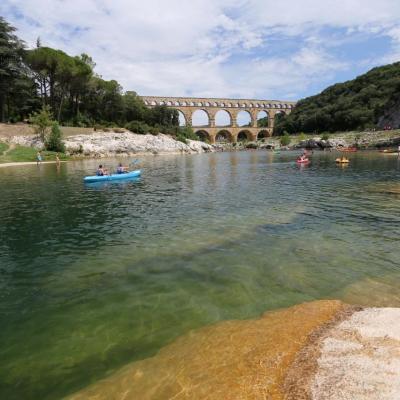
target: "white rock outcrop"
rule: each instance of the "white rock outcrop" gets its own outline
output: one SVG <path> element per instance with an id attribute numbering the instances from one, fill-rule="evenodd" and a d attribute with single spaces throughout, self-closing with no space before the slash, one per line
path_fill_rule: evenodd
<path id="1" fill-rule="evenodd" d="M 154 154 L 172 154 L 197 153 L 210 152 L 214 151 L 214 147 L 201 141 L 188 140 L 186 144 L 180 141 L 175 140 L 170 136 L 163 134 L 154 135 L 148 134 L 144 135 L 136 134 L 127 131 L 122 133 L 110 132 L 97 132 L 89 134 L 70 136 L 64 139 L 66 151 L 71 154 L 81 154 L 86 156 L 103 157 L 118 155 L 124 155 L 143 154 L 147 153 Z M 43 148 L 43 143 L 35 137 L 29 136 L 15 136 L 7 140 L 11 143 L 39 148 Z"/>

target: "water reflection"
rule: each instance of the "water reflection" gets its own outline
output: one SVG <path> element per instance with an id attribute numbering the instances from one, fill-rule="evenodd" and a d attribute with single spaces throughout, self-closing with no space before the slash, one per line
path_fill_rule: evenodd
<path id="1" fill-rule="evenodd" d="M 308 300 L 337 297 L 352 302 L 373 305 L 383 298 L 385 305 L 397 305 L 400 251 L 398 245 L 400 212 L 397 159 L 365 153 L 351 155 L 350 167 L 343 169 L 336 166 L 334 153 L 315 153 L 308 168 L 299 169 L 295 163 L 296 153 L 239 152 L 188 156 L 142 157 L 143 178 L 124 182 L 108 182 L 87 186 L 81 181 L 96 168 L 97 160 L 62 164 L 59 171 L 52 165 L 0 169 L 0 297 L 0 358 L 0 399 L 57 399 L 120 366 L 156 353 L 160 348 L 188 330 L 222 320 L 254 317 L 266 310 L 288 306 Z M 106 160 L 115 166 L 118 160 Z"/>

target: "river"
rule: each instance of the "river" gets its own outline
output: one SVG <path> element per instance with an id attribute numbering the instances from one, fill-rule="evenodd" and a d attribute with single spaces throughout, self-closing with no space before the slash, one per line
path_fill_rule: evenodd
<path id="1" fill-rule="evenodd" d="M 352 154 L 349 166 L 336 166 L 334 153 L 315 153 L 309 166 L 299 166 L 294 163 L 295 153 L 249 152 L 142 157 L 142 178 L 133 181 L 84 185 L 81 179 L 96 168 L 98 160 L 65 163 L 58 169 L 53 165 L 0 168 L 0 398 L 10 400 L 56 400 L 106 376 L 129 362 L 146 358 L 187 331 L 223 320 L 252 318 L 265 311 L 289 306 L 314 299 L 340 299 L 352 304 L 400 306 L 400 262 L 400 193 L 400 163 L 397 157 L 369 152 Z M 107 167 L 115 166 L 118 160 L 101 160 Z"/>

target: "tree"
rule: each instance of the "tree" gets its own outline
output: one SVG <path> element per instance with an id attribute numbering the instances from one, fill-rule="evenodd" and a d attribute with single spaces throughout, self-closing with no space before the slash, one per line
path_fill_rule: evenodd
<path id="1" fill-rule="evenodd" d="M 62 133 L 60 129 L 59 125 L 57 122 L 53 122 L 52 128 L 50 133 L 45 143 L 46 150 L 60 152 L 65 152 L 65 147 L 63 142 L 62 141 Z"/>
<path id="2" fill-rule="evenodd" d="M 14 33 L 16 29 L 10 25 L 0 16 L 0 122 L 4 122 L 6 115 L 6 106 L 10 104 L 10 97 L 16 81 L 22 76 L 24 67 L 22 61 L 24 53 L 24 44 Z"/>
<path id="3" fill-rule="evenodd" d="M 400 103 L 400 62 L 375 68 L 353 80 L 328 87 L 318 95 L 309 97 L 298 102 L 294 110 L 280 120 L 275 119 L 275 133 L 280 134 L 285 131 L 292 133 L 302 131 L 310 133 L 319 132 L 330 132 L 352 130 L 360 130 L 377 126 L 382 117 L 391 105 Z"/>
<path id="4" fill-rule="evenodd" d="M 52 114 L 49 106 L 43 106 L 40 111 L 35 113 L 31 116 L 30 121 L 35 127 L 35 131 L 38 135 L 43 143 L 45 143 L 49 127 L 53 125 L 54 121 L 52 119 Z"/>

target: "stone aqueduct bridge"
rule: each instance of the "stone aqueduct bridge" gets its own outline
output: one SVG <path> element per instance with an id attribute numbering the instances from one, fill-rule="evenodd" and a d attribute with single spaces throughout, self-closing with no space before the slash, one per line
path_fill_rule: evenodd
<path id="1" fill-rule="evenodd" d="M 289 114 L 294 107 L 296 103 L 291 101 L 242 99 L 202 98 L 177 97 L 141 96 L 146 106 L 153 107 L 157 105 L 165 105 L 176 109 L 182 113 L 185 119 L 186 124 L 194 127 L 195 132 L 202 140 L 207 139 L 212 143 L 220 141 L 227 141 L 234 142 L 242 140 L 254 141 L 254 140 L 272 136 L 274 125 L 275 116 L 280 113 Z M 208 126 L 193 126 L 192 118 L 194 111 L 203 110 L 208 116 Z M 230 124 L 223 126 L 216 126 L 216 116 L 219 111 L 224 111 L 228 113 L 230 117 Z M 237 120 L 238 114 L 242 111 L 247 112 L 250 118 L 250 123 L 245 126 L 239 126 Z M 259 128 L 257 118 L 262 111 L 263 116 L 268 116 L 268 126 Z"/>

